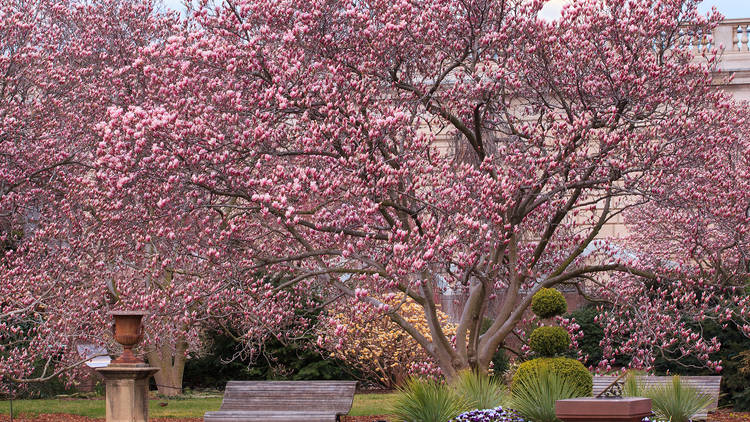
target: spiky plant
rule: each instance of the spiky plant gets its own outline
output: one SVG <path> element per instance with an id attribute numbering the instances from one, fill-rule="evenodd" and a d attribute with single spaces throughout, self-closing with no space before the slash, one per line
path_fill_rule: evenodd
<path id="1" fill-rule="evenodd" d="M 695 415 L 706 408 L 712 401 L 712 397 L 682 382 L 679 376 L 673 376 L 671 382 L 643 389 L 642 395 L 651 399 L 652 403 L 653 411 L 657 419 L 672 422 L 688 422 Z"/>
<path id="2" fill-rule="evenodd" d="M 467 370 L 460 373 L 452 385 L 457 395 L 461 397 L 470 409 L 491 409 L 505 404 L 507 397 L 507 393 L 503 385 L 496 379 L 474 371 Z"/>
<path id="3" fill-rule="evenodd" d="M 642 374 L 640 372 L 632 371 L 628 371 L 628 374 L 626 375 L 622 390 L 622 395 L 626 397 L 636 397 L 643 396 L 644 387 L 642 383 L 638 381 L 637 376 Z"/>
<path id="4" fill-rule="evenodd" d="M 445 422 L 457 416 L 467 409 L 467 405 L 460 396 L 458 396 L 452 388 L 447 388 L 437 381 L 412 378 L 406 382 L 404 386 L 399 389 L 399 393 L 392 407 L 392 414 L 396 415 L 397 421 L 408 422 Z"/>
<path id="5" fill-rule="evenodd" d="M 557 373 L 545 368 L 534 368 L 529 374 L 521 379 L 513 386 L 511 402 L 511 406 L 526 419 L 535 422 L 559 422 L 555 414 L 555 404 L 557 400 L 577 397 L 575 387 L 566 381 Z"/>

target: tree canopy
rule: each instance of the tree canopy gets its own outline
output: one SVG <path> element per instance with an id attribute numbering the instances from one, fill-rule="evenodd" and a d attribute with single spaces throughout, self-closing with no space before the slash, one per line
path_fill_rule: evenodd
<path id="1" fill-rule="evenodd" d="M 242 328 L 248 342 L 265 333 L 281 334 L 287 326 L 305 330 L 301 309 L 329 306 L 388 317 L 410 335 L 449 378 L 468 366 L 486 371 L 497 348 L 513 333 L 537 290 L 571 283 L 616 303 L 617 315 L 603 319 L 611 339 L 623 334 L 634 340 L 610 345 L 611 357 L 621 348 L 634 357 L 633 366 L 648 366 L 655 349 L 677 345 L 703 357 L 715 344 L 681 322 L 684 315 L 747 318 L 747 297 L 725 287 L 746 284 L 747 270 L 738 265 L 747 249 L 748 215 L 736 212 L 748 206 L 747 120 L 729 95 L 712 85 L 717 53 L 693 51 L 684 38 L 709 33 L 720 17 L 698 15 L 693 0 L 577 0 L 554 22 L 538 18 L 541 0 L 268 1 L 232 0 L 215 5 L 200 1 L 184 19 L 155 12 L 149 2 L 102 1 L 55 4 L 49 15 L 98 23 L 67 31 L 53 24 L 26 23 L 30 10 L 1 15 L 3 26 L 68 37 L 44 51 L 35 40 L 23 41 L 32 95 L 6 97 L 0 124 L 0 142 L 15 148 L 2 151 L 0 205 L 28 227 L 18 249 L 6 254 L 0 289 L 0 324 L 11 332 L 23 320 L 33 323 L 33 340 L 0 360 L 17 378 L 26 375 L 28 356 L 49 355 L 48 346 L 102 336 L 105 311 L 119 306 L 151 309 L 155 333 L 172 340 L 178 356 L 190 345 L 195 325 L 208 320 L 229 322 Z M 438 315 L 441 295 L 447 290 L 466 292 L 453 337 L 445 334 Z M 419 330 L 388 299 L 401 292 L 422 309 L 430 335 Z M 624 214 L 633 234 L 629 239 L 606 238 L 601 229 Z M 495 322 L 485 331 L 480 327 L 488 314 Z"/>

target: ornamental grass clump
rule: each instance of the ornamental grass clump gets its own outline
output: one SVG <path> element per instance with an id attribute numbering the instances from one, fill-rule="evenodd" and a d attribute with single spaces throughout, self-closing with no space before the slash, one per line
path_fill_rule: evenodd
<path id="1" fill-rule="evenodd" d="M 555 414 L 555 402 L 558 400 L 578 397 L 575 386 L 549 367 L 533 367 L 525 377 L 520 377 L 513 386 L 512 392 L 511 407 L 526 419 L 535 422 L 559 422 Z"/>
<path id="2" fill-rule="evenodd" d="M 642 374 L 636 371 L 629 371 L 622 386 L 622 396 L 627 397 L 642 397 L 644 388 L 643 384 L 638 381 L 637 376 Z"/>
<path id="3" fill-rule="evenodd" d="M 452 385 L 457 395 L 461 397 L 469 409 L 490 409 L 497 408 L 507 402 L 507 392 L 504 386 L 495 378 L 473 371 L 466 370 L 460 373 Z"/>
<path id="4" fill-rule="evenodd" d="M 629 376 L 623 389 L 624 396 L 638 396 L 650 398 L 652 402 L 652 406 L 655 417 L 650 420 L 657 421 L 680 422 L 690 422 L 694 416 L 707 408 L 713 400 L 711 396 L 700 391 L 693 387 L 683 383 L 679 376 L 672 377 L 671 382 L 650 387 L 645 387 L 639 384 L 633 376 Z"/>
<path id="5" fill-rule="evenodd" d="M 433 380 L 410 378 L 400 390 L 391 411 L 396 417 L 396 421 L 409 422 L 445 422 L 454 418 L 467 409 L 467 405 L 461 397 L 451 388 L 446 388 L 443 384 Z"/>
<path id="6" fill-rule="evenodd" d="M 412 378 L 402 387 L 392 411 L 401 421 L 416 422 L 445 422 L 456 416 L 458 421 L 521 421 L 511 412 L 505 411 L 500 407 L 508 400 L 505 388 L 498 380 L 477 372 L 462 371 L 451 384 L 445 384 L 432 380 L 427 380 Z M 502 415 L 506 419 L 491 419 L 492 415 Z"/>

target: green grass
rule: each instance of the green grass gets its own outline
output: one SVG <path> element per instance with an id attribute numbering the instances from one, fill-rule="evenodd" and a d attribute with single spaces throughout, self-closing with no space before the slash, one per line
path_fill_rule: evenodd
<path id="1" fill-rule="evenodd" d="M 37 400 L 13 400 L 14 413 L 35 415 L 45 413 L 53 413 L 70 414 L 101 418 L 105 417 L 105 402 L 101 399 L 41 399 Z M 185 417 L 202 418 L 205 412 L 219 409 L 221 402 L 221 397 L 203 398 L 155 399 L 150 400 L 150 417 Z M 367 415 L 382 415 L 388 413 L 395 394 L 356 394 L 350 415 L 362 416 Z M 0 401 L 0 415 L 9 415 L 9 401 Z M 162 407 L 158 404 L 166 402 L 167 406 Z"/>
<path id="2" fill-rule="evenodd" d="M 355 394 L 353 405 L 349 415 L 356 416 L 387 415 L 391 412 L 391 407 L 395 400 L 398 393 L 389 393 L 385 394 Z"/>
<path id="3" fill-rule="evenodd" d="M 50 399 L 40 399 L 38 400 L 17 400 L 13 401 L 14 413 L 19 414 L 29 414 L 34 415 L 44 413 L 53 413 L 70 414 L 101 418 L 105 417 L 105 402 L 101 399 L 96 400 L 82 399 L 66 399 L 62 400 Z M 221 397 L 215 398 L 183 399 L 168 400 L 164 399 L 155 399 L 149 401 L 149 414 L 153 417 L 201 417 L 207 411 L 220 409 Z M 0 401 L 0 414 L 9 414 L 9 401 Z M 158 404 L 166 402 L 167 406 L 162 407 Z"/>

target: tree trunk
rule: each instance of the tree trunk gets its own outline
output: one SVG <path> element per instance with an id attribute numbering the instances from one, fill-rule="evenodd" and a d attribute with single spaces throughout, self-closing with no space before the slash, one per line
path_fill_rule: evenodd
<path id="1" fill-rule="evenodd" d="M 158 348 L 150 349 L 147 354 L 147 358 L 150 365 L 160 369 L 154 376 L 158 391 L 162 395 L 170 397 L 176 396 L 182 394 L 182 382 L 186 357 L 187 343 L 184 339 L 178 339 L 174 348 L 166 345 Z"/>

